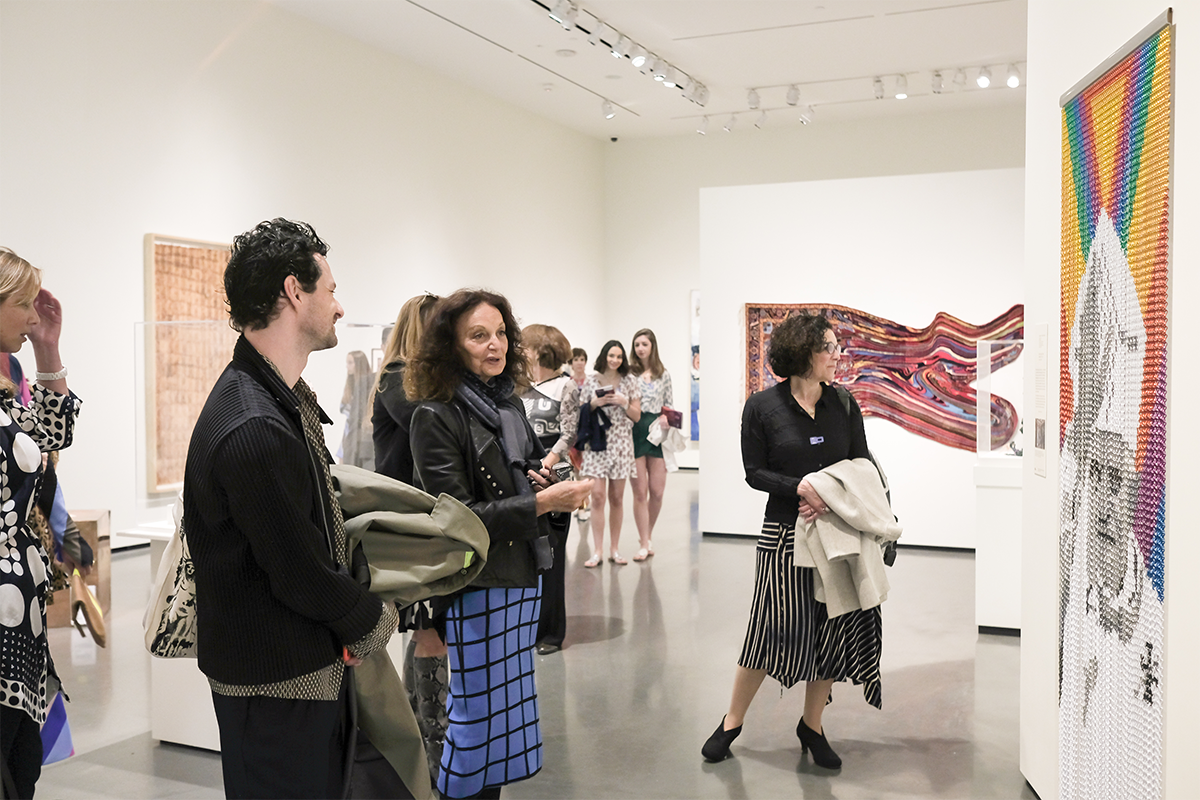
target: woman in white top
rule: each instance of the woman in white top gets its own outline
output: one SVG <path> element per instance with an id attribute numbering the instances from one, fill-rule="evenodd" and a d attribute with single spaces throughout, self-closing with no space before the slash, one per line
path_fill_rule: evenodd
<path id="1" fill-rule="evenodd" d="M 641 562 L 654 555 L 652 533 L 662 507 L 667 472 L 661 446 L 650 443 L 646 438 L 655 424 L 666 430 L 669 424 L 663 409 L 673 407 L 673 389 L 670 375 L 661 362 L 655 335 L 651 329 L 644 328 L 635 333 L 632 344 L 631 372 L 636 377 L 642 415 L 632 431 L 637 471 L 631 481 L 634 501 L 634 516 L 640 539 L 640 549 L 632 560 Z"/>
<path id="2" fill-rule="evenodd" d="M 561 370 L 573 351 L 564 334 L 556 327 L 532 323 L 524 328 L 522 335 L 533 384 L 521 393 L 527 416 L 537 437 L 547 452 L 542 461 L 543 468 L 551 468 L 565 460 L 571 446 L 575 442 L 579 413 L 579 388 L 571 377 Z M 565 606 L 565 574 L 566 546 L 571 515 L 565 513 L 548 515 L 553 556 L 552 566 L 542 574 L 542 601 L 536 641 L 537 652 L 543 656 L 560 650 L 565 638 L 567 616 Z"/>
<path id="3" fill-rule="evenodd" d="M 631 428 L 641 416 L 640 403 L 636 382 L 630 371 L 624 348 L 619 341 L 611 340 L 604 345 L 594 366 L 596 374 L 588 377 L 580 392 L 580 406 L 589 405 L 591 413 L 603 415 L 609 424 L 604 449 L 594 449 L 590 446 L 583 450 L 582 474 L 587 478 L 593 478 L 591 527 L 594 544 L 593 556 L 584 564 L 588 568 L 598 567 L 602 560 L 606 489 L 610 510 L 611 538 L 610 561 L 619 565 L 629 563 L 619 552 L 618 547 L 623 520 L 623 498 L 625 483 L 635 469 Z"/>

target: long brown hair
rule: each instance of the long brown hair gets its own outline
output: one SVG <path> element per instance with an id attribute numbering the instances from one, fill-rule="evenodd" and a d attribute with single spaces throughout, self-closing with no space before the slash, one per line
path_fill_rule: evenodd
<path id="1" fill-rule="evenodd" d="M 481 289 L 462 289 L 438 301 L 426 327 L 416 355 L 410 358 L 405 371 L 404 386 L 406 396 L 413 401 L 432 400 L 449 401 L 466 374 L 457 337 L 457 325 L 460 319 L 480 305 L 485 303 L 494 307 L 501 313 L 506 331 L 508 346 L 503 373 L 513 379 L 518 391 L 530 385 L 527 363 L 522 352 L 522 335 L 509 303 L 503 295 Z"/>
<path id="2" fill-rule="evenodd" d="M 383 363 L 374 385 L 377 392 L 383 374 L 396 370 L 390 366 L 396 362 L 405 363 L 418 352 L 421 337 L 433 309 L 440 297 L 427 293 L 409 298 L 401 308 L 384 348 Z"/>
<path id="3" fill-rule="evenodd" d="M 631 370 L 639 376 L 648 369 L 655 379 L 661 378 L 666 369 L 660 359 L 656 336 L 650 328 L 644 328 L 637 331 L 632 338 L 629 354 Z M 644 365 L 637 356 L 635 347 L 636 339 L 643 336 L 647 337 L 651 345 L 651 350 L 647 361 Z"/>

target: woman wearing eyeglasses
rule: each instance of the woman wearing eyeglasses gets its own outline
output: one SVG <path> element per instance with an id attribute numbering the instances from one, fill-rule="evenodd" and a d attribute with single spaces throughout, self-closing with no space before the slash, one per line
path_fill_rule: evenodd
<path id="1" fill-rule="evenodd" d="M 782 380 L 776 386 L 753 394 L 745 404 L 742 421 L 742 452 L 747 484 L 769 495 L 756 553 L 755 588 L 748 627 L 736 672 L 729 710 L 701 751 L 707 761 L 719 761 L 729 756 L 731 744 L 741 731 L 744 717 L 765 676 L 769 675 L 786 688 L 806 682 L 804 710 L 796 730 L 803 751 L 811 750 L 814 763 L 824 768 L 839 769 L 842 763 L 826 738 L 821 718 L 834 682 L 850 680 L 864 686 L 865 699 L 880 708 L 879 662 L 881 642 L 881 609 L 857 610 L 829 619 L 825 604 L 814 597 L 814 569 L 796 566 L 793 559 L 796 526 L 800 517 L 806 523 L 830 511 L 805 476 L 846 459 L 869 457 L 861 410 L 851 397 L 846 405 L 832 384 L 842 351 L 827 319 L 820 315 L 799 314 L 777 325 L 772 335 L 768 364 Z"/>

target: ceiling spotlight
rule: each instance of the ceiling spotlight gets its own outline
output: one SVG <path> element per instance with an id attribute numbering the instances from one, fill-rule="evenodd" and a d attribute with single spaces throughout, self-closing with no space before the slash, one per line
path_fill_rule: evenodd
<path id="1" fill-rule="evenodd" d="M 754 89 L 749 89 L 747 96 L 747 104 L 750 110 L 757 110 L 760 106 L 760 97 L 758 92 Z"/>
<path id="2" fill-rule="evenodd" d="M 709 116 L 704 116 L 699 126 L 697 127 L 696 132 L 701 135 L 706 135 L 709 122 Z"/>
<path id="3" fill-rule="evenodd" d="M 602 103 L 602 112 L 605 119 L 612 119 L 615 115 L 615 110 L 610 101 L 604 100 Z"/>
<path id="4" fill-rule="evenodd" d="M 802 124 L 807 125 L 813 122 L 815 114 L 814 107 L 810 104 L 806 104 L 801 107 L 799 118 Z"/>
<path id="5" fill-rule="evenodd" d="M 1015 64 L 1008 65 L 1006 84 L 1009 87 L 1014 89 L 1019 87 L 1021 83 L 1021 79 L 1020 74 Z"/>
<path id="6" fill-rule="evenodd" d="M 633 66 L 640 69 L 644 66 L 648 59 L 648 55 L 644 48 L 636 44 L 630 54 L 630 59 Z"/>
<path id="7" fill-rule="evenodd" d="M 665 72 L 665 76 L 662 82 L 663 87 L 674 88 L 678 85 L 680 74 L 676 68 L 672 67 L 668 67 Z"/>
<path id="8" fill-rule="evenodd" d="M 578 8 L 575 3 L 570 0 L 558 0 L 548 15 L 570 32 L 575 26 L 578 12 Z"/>
<path id="9" fill-rule="evenodd" d="M 765 109 L 760 114 L 756 120 L 754 124 L 757 129 L 761 129 L 765 126 L 767 119 L 767 113 Z"/>
<path id="10" fill-rule="evenodd" d="M 728 120 L 723 127 L 723 130 L 728 133 L 731 133 L 736 124 L 736 114 L 731 114 Z"/>
<path id="11" fill-rule="evenodd" d="M 986 66 L 980 68 L 976 81 L 979 88 L 985 89 L 989 87 L 991 82 L 991 76 L 990 69 Z"/>
<path id="12" fill-rule="evenodd" d="M 702 106 L 706 104 L 708 97 L 708 90 L 703 84 L 688 78 L 688 83 L 684 91 L 684 98 Z"/>
<path id="13" fill-rule="evenodd" d="M 874 95 L 877 100 L 882 99 L 884 95 L 884 89 L 882 79 L 876 75 L 873 80 L 873 85 Z"/>
<path id="14" fill-rule="evenodd" d="M 966 82 L 966 73 L 964 69 L 960 68 L 956 70 L 953 80 L 953 83 L 957 90 L 961 91 L 965 88 Z"/>
<path id="15" fill-rule="evenodd" d="M 900 100 L 907 99 L 908 95 L 907 90 L 907 81 L 906 76 L 903 74 L 897 77 L 894 95 L 895 99 Z"/>
<path id="16" fill-rule="evenodd" d="M 656 58 L 652 67 L 651 72 L 655 80 L 660 82 L 664 80 L 665 78 L 668 65 L 666 61 L 660 58 Z"/>
<path id="17" fill-rule="evenodd" d="M 603 37 L 603 32 L 606 27 L 606 24 L 596 20 L 592 30 L 587 39 L 589 45 L 595 46 L 599 44 Z"/>
<path id="18" fill-rule="evenodd" d="M 940 71 L 933 71 L 931 78 L 931 89 L 934 94 L 942 94 L 944 91 L 944 82 L 942 74 Z"/>
<path id="19" fill-rule="evenodd" d="M 789 106 L 795 106 L 798 104 L 800 97 L 800 92 L 797 85 L 793 84 L 788 88 L 786 96 L 786 101 Z"/>
<path id="20" fill-rule="evenodd" d="M 620 35 L 617 39 L 616 43 L 611 47 L 611 55 L 615 58 L 620 59 L 625 57 L 629 50 L 632 43 L 628 36 Z"/>

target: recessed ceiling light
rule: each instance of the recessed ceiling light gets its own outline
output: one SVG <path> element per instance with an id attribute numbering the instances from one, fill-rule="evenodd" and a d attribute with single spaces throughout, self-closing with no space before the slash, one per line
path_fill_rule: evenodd
<path id="1" fill-rule="evenodd" d="M 569 49 L 558 49 L 555 54 L 560 57 L 568 58 L 576 55 L 576 51 Z"/>

